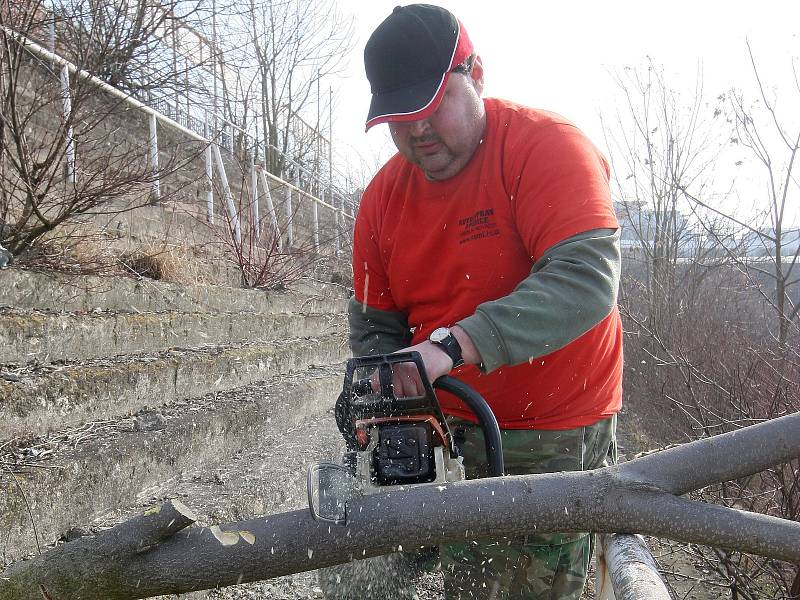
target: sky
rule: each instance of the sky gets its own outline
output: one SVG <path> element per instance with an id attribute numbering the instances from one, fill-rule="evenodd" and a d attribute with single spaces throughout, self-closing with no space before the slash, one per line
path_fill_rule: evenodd
<path id="1" fill-rule="evenodd" d="M 746 39 L 751 43 L 764 84 L 778 97 L 778 107 L 800 118 L 800 95 L 794 86 L 792 57 L 800 73 L 800 1 L 674 0 L 663 2 L 622 0 L 605 2 L 579 1 L 440 0 L 438 4 L 452 11 L 463 23 L 484 63 L 486 78 L 485 95 L 506 98 L 526 105 L 556 111 L 574 122 L 603 150 L 607 151 L 599 115 L 613 116 L 621 97 L 612 75 L 627 67 L 642 67 L 650 58 L 663 67 L 669 86 L 690 97 L 694 94 L 698 70 L 702 70 L 704 96 L 711 99 L 735 86 L 755 98 L 755 81 L 747 52 Z M 338 152 L 355 162 L 360 156 L 367 171 L 375 169 L 393 150 L 386 126 L 375 127 L 366 135 L 363 126 L 369 103 L 369 86 L 363 74 L 363 47 L 372 31 L 398 2 L 381 0 L 338 0 L 340 10 L 354 19 L 356 41 L 346 74 L 337 84 L 334 135 Z"/>

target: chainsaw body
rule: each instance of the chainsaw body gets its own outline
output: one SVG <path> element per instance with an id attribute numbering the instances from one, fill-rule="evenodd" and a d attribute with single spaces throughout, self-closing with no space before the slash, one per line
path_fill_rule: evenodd
<path id="1" fill-rule="evenodd" d="M 346 523 L 347 501 L 354 497 L 386 492 L 406 486 L 452 483 L 465 479 L 463 463 L 426 372 L 421 357 L 418 352 L 351 358 L 347 363 L 342 393 L 336 403 L 335 413 L 337 424 L 347 444 L 347 449 L 342 464 L 324 463 L 309 468 L 308 483 L 309 506 L 315 519 L 342 524 Z M 499 454 L 500 466 L 495 474 L 502 474 L 502 452 L 498 425 L 487 404 L 473 389 L 447 376 L 436 381 L 437 386 L 444 380 L 451 380 L 458 385 L 451 387 L 441 386 L 461 397 L 472 407 L 477 403 L 481 410 L 475 411 L 480 421 L 490 421 L 491 453 Z M 418 371 L 425 391 L 420 397 L 396 397 L 392 383 L 393 371 L 402 363 L 412 363 Z M 487 440 L 487 457 L 490 453 L 490 445 Z"/>
<path id="2" fill-rule="evenodd" d="M 355 478 L 356 492 L 363 495 L 386 491 L 397 486 L 450 482 L 464 480 L 464 469 L 453 442 L 451 433 L 426 374 L 421 358 L 418 353 L 401 353 L 390 355 L 354 358 L 348 361 L 342 394 L 337 403 L 337 422 L 348 445 L 345 462 Z M 424 395 L 416 397 L 397 397 L 392 386 L 392 371 L 401 363 L 412 363 L 419 372 L 424 388 Z M 379 390 L 373 391 L 370 381 L 376 371 Z"/>

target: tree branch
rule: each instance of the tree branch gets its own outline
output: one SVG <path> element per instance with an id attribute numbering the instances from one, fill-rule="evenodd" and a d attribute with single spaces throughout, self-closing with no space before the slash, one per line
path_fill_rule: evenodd
<path id="1" fill-rule="evenodd" d="M 0 600 L 41 600 L 42 589 L 58 600 L 121 600 L 192 591 L 276 577 L 394 551 L 469 539 L 497 539 L 534 532 L 585 531 L 641 533 L 758 553 L 782 560 L 800 562 L 800 523 L 697 502 L 673 496 L 727 478 L 741 477 L 800 456 L 800 412 L 730 433 L 695 442 L 612 467 L 595 471 L 545 474 L 474 480 L 447 485 L 426 485 L 350 500 L 347 527 L 314 522 L 306 509 L 211 527 L 187 527 L 195 518 L 178 503 L 174 501 L 91 538 L 83 538 L 11 567 L 0 581 Z"/>

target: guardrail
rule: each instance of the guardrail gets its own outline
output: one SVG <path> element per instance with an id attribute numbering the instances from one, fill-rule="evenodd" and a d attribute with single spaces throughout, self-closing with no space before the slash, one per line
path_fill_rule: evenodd
<path id="1" fill-rule="evenodd" d="M 132 97 L 201 136 L 212 140 L 235 155 L 237 134 L 248 141 L 247 149 L 263 159 L 269 154 L 280 157 L 281 166 L 300 172 L 309 186 L 319 190 L 325 189 L 333 204 L 341 204 L 345 213 L 352 216 L 355 212 L 355 205 L 349 193 L 357 187 L 349 176 L 334 166 L 332 140 L 307 122 L 296 112 L 292 114 L 289 132 L 290 146 L 298 143 L 297 131 L 304 131 L 314 138 L 314 169 L 310 169 L 261 137 L 258 130 L 259 115 L 254 113 L 247 124 L 241 125 L 217 111 L 217 107 L 227 103 L 216 97 L 218 85 L 214 84 L 213 97 L 204 76 L 189 84 L 193 73 L 202 73 L 216 79 L 216 67 L 209 70 L 203 63 L 204 51 L 223 70 L 232 68 L 221 59 L 222 54 L 207 37 L 184 19 L 171 14 L 172 36 L 167 35 L 166 29 L 161 36 L 158 30 L 151 32 L 151 36 L 161 50 L 172 57 L 162 57 L 162 64 L 171 63 L 177 77 L 183 63 L 184 89 L 178 82 L 171 91 L 130 90 Z M 48 20 L 45 35 L 37 37 L 34 32 L 27 32 L 26 38 L 55 54 L 58 39 L 57 24 L 61 19 L 69 19 L 70 15 L 59 11 L 56 4 L 48 8 L 53 18 Z M 294 179 L 294 174 L 284 170 L 272 172 L 287 182 Z M 197 43 L 187 42 L 184 34 L 188 34 Z M 142 78 L 143 83 L 147 81 L 147 70 L 145 66 Z M 193 52 L 199 53 L 200 63 L 196 62 Z M 150 10 L 164 10 L 155 4 Z M 189 62 L 195 65 L 190 71 Z M 234 97 L 234 103 L 242 100 Z"/>
<path id="2" fill-rule="evenodd" d="M 70 77 L 78 77 L 89 82 L 100 90 L 149 116 L 149 162 L 154 173 L 158 173 L 158 126 L 167 127 L 205 145 L 207 196 L 207 221 L 214 223 L 213 173 L 215 169 L 220 180 L 225 208 L 237 243 L 241 242 L 241 219 L 234 201 L 220 148 L 234 153 L 233 141 L 223 146 L 218 139 L 199 133 L 132 96 L 108 84 L 64 58 L 48 50 L 19 32 L 3 26 L 4 33 L 16 41 L 31 54 L 58 67 L 65 120 L 69 119 L 71 110 Z M 315 249 L 319 249 L 319 207 L 332 212 L 336 226 L 335 249 L 337 256 L 343 248 L 342 232 L 347 231 L 354 220 L 353 202 L 337 193 L 331 182 L 322 180 L 285 155 L 280 154 L 286 162 L 297 167 L 296 182 L 291 183 L 267 171 L 260 165 L 256 164 L 253 152 L 250 170 L 251 191 L 249 209 L 257 225 L 260 214 L 259 200 L 263 192 L 272 221 L 276 227 L 277 219 L 267 178 L 287 189 L 287 240 L 290 247 L 294 242 L 292 199 L 292 194 L 297 194 L 298 203 L 304 200 L 311 202 L 313 214 L 313 237 Z M 67 176 L 72 182 L 76 176 L 75 167 L 76 156 L 74 141 L 69 129 L 66 147 Z M 317 190 L 328 191 L 328 197 L 333 202 L 328 202 L 300 186 L 300 172 L 306 174 L 306 181 L 312 183 Z M 155 199 L 160 198 L 160 179 L 154 176 L 152 193 Z M 249 138 L 248 132 L 232 124 L 227 124 Z M 187 114 L 185 121 L 188 125 L 197 124 Z M 259 180 L 263 190 L 259 191 Z M 265 176 L 259 177 L 259 171 Z"/>

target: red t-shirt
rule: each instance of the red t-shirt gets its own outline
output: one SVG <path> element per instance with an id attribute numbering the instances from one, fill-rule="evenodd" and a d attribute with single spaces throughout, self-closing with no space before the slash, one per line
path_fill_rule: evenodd
<path id="1" fill-rule="evenodd" d="M 556 115 L 496 99 L 486 99 L 487 123 L 484 139 L 464 169 L 455 177 L 441 181 L 428 181 L 420 169 L 397 154 L 381 169 L 363 194 L 355 226 L 353 264 L 356 300 L 375 308 L 406 313 L 415 344 L 427 338 L 436 327 L 451 325 L 475 312 L 477 305 L 509 294 L 530 272 L 533 264 L 553 245 L 579 233 L 594 229 L 619 227 L 610 202 L 608 162 L 573 124 Z M 452 374 L 476 389 L 490 404 L 502 428 L 565 429 L 588 425 L 617 412 L 621 406 L 622 336 L 620 317 L 616 308 L 602 322 L 565 347 L 517 366 L 504 366 L 484 375 L 473 365 L 463 366 Z M 474 420 L 471 412 L 452 396 L 438 392 L 444 412 Z"/>

